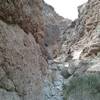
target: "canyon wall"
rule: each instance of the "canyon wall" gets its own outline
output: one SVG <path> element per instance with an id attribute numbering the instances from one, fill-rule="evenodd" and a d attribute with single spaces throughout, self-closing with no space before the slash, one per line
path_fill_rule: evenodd
<path id="1" fill-rule="evenodd" d="M 48 66 L 46 61 L 45 58 L 46 54 L 45 49 L 43 45 L 44 31 L 43 18 L 42 14 L 43 2 L 42 0 L 0 0 L 0 100 L 43 100 L 43 96 L 42 92 L 43 86 L 43 81 L 45 77 L 46 73 L 47 66 Z"/>
<path id="2" fill-rule="evenodd" d="M 99 100 L 100 98 L 100 93 L 99 89 L 100 79 L 99 80 L 100 74 L 100 21 L 99 23 L 100 17 L 100 1 L 98 0 L 88 0 L 88 2 L 78 7 L 79 14 L 79 18 L 72 22 L 70 26 L 64 31 L 63 36 L 63 41 L 64 41 L 62 46 L 61 53 L 62 53 L 61 58 L 63 57 L 62 55 L 64 55 L 64 59 L 63 58 L 64 66 L 64 67 L 61 73 L 65 79 L 64 80 L 64 84 L 65 84 L 63 88 L 64 92 L 64 100 Z M 56 59 L 59 61 L 62 61 L 58 59 Z"/>
<path id="3" fill-rule="evenodd" d="M 56 57 L 53 61 L 49 61 L 49 67 L 48 76 L 49 76 L 46 81 L 46 85 L 45 90 L 48 91 L 45 95 L 46 99 L 44 100 L 99 100 L 100 98 L 100 85 L 99 87 L 100 81 L 100 21 L 99 23 L 100 18 L 99 13 L 100 15 L 100 1 L 98 0 L 88 0 L 88 2 L 78 7 L 79 17 L 74 21 L 70 22 L 70 24 L 67 24 L 67 26 L 64 25 L 63 21 L 60 22 L 63 23 L 60 28 L 62 31 L 60 35 L 61 39 L 61 47 L 60 52 L 57 58 Z M 62 77 L 63 75 L 63 79 Z"/>
<path id="4" fill-rule="evenodd" d="M 63 17 L 56 13 L 55 9 L 51 6 L 47 4 L 44 2 L 43 11 L 44 21 L 44 25 L 45 37 L 44 39 L 45 45 L 49 53 L 49 55 L 53 58 L 55 58 L 59 55 L 60 51 L 62 39 L 61 41 L 61 35 L 66 28 L 71 22 L 71 20 L 63 18 Z"/>
<path id="5" fill-rule="evenodd" d="M 84 100 L 82 99 L 89 100 L 100 100 L 100 78 L 99 80 L 100 74 L 100 27 L 100 0 L 88 0 L 88 2 L 78 7 L 79 17 L 74 21 L 69 20 L 64 18 L 57 14 L 53 7 L 47 4 L 42 0 L 0 0 L 0 100 L 64 100 Z"/>
<path id="6" fill-rule="evenodd" d="M 70 26 L 64 31 L 63 36 L 63 44 L 62 48 L 63 52 L 67 55 L 69 50 L 70 50 L 72 54 L 72 56 L 74 51 L 80 51 L 81 53 L 80 58 L 84 59 L 85 58 L 89 58 L 87 57 L 94 58 L 98 54 L 100 50 L 99 45 L 100 47 L 99 34 L 100 36 L 99 31 L 99 13 L 100 1 L 98 0 L 89 0 L 88 2 L 78 7 L 79 14 L 79 18 L 72 22 Z"/>

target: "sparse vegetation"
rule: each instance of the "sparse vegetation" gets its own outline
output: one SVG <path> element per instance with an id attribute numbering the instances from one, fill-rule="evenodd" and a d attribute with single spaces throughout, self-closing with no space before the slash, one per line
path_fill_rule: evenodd
<path id="1" fill-rule="evenodd" d="M 100 75 L 96 73 L 94 74 L 87 74 L 80 76 L 71 78 L 69 82 L 69 84 L 65 84 L 63 87 L 64 93 L 64 100 L 100 100 Z"/>

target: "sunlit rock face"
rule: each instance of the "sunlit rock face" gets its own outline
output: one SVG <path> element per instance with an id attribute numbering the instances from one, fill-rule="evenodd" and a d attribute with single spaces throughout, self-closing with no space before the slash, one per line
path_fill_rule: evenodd
<path id="1" fill-rule="evenodd" d="M 63 74 L 65 78 L 64 83 L 64 100 L 83 100 L 81 99 L 88 100 L 99 100 L 100 96 L 99 86 L 100 82 L 100 78 L 99 80 L 100 74 L 100 24 L 99 20 L 100 20 L 99 14 L 100 6 L 100 1 L 98 0 L 88 0 L 88 2 L 80 6 L 79 7 L 79 17 L 75 22 L 72 28 L 69 25 L 68 30 L 66 30 L 64 36 L 66 36 L 65 39 L 62 49 L 66 55 L 65 58 L 67 57 L 67 59 L 70 57 L 67 55 L 71 55 L 72 57 L 72 59 L 66 61 L 69 63 L 67 68 L 64 68 L 64 72 L 62 69 Z M 71 37 L 74 36 L 74 38 Z M 67 77 L 67 78 L 65 77 L 66 75 Z M 71 38 L 68 38 L 69 37 Z M 71 42 L 68 42 L 69 41 Z"/>
<path id="2" fill-rule="evenodd" d="M 80 57 L 78 58 L 82 59 L 89 58 L 93 58 L 98 55 L 99 55 L 100 49 L 100 32 L 99 27 L 100 29 L 100 24 L 99 19 L 100 21 L 99 13 L 100 1 L 98 0 L 91 0 L 86 3 L 78 7 L 79 14 L 79 18 L 72 22 L 71 25 L 70 24 L 64 32 L 63 38 L 63 42 L 64 40 L 61 52 L 62 52 L 63 54 L 64 52 L 67 57 L 68 55 L 69 48 L 70 49 L 72 56 L 74 52 L 75 51 L 80 51 L 81 49 Z"/>
<path id="3" fill-rule="evenodd" d="M 70 57 L 71 60 L 72 58 L 72 56 L 74 56 L 75 60 L 76 58 L 74 55 L 76 55 L 76 53 L 75 52 L 76 50 L 76 52 L 81 50 L 81 47 L 80 50 L 77 50 L 77 48 L 74 52 L 74 49 L 72 49 L 72 46 L 79 41 L 81 37 L 81 33 L 83 30 L 82 26 L 83 28 L 83 26 L 79 24 L 79 19 L 76 19 L 76 20 L 70 23 L 63 32 L 62 35 L 61 39 L 62 37 L 62 43 L 61 54 L 64 54 L 65 56 L 65 61 L 68 61 Z M 78 31 L 79 28 L 79 33 Z"/>
<path id="4" fill-rule="evenodd" d="M 84 35 L 82 37 L 77 44 L 77 47 L 80 48 L 80 47 L 84 49 L 83 50 L 80 56 L 81 59 L 87 58 L 88 57 L 93 58 L 99 54 L 100 50 L 100 29 L 99 31 L 100 25 L 100 21 L 99 23 L 100 18 L 99 15 L 100 17 L 99 13 L 100 1 L 98 0 L 89 0 L 91 1 L 87 1 L 89 2 L 79 7 L 79 19 L 81 19 L 80 23 L 84 26 L 84 30 L 82 34 Z M 76 45 L 75 46 L 76 48 Z"/>
<path id="5" fill-rule="evenodd" d="M 44 47 L 42 46 L 44 34 L 43 26 L 42 11 L 43 4 L 42 0 L 0 0 L 0 100 L 43 100 L 43 96 L 42 92 L 43 86 L 43 82 L 46 74 L 47 64 L 46 60 L 44 58 L 46 52 L 44 51 Z M 43 50 L 42 52 L 40 51 Z M 44 54 L 42 53 L 45 52 Z"/>

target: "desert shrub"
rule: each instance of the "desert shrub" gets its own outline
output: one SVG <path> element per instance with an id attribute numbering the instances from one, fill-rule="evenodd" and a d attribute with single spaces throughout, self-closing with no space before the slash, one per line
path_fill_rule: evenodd
<path id="1" fill-rule="evenodd" d="M 96 73 L 94 74 L 88 74 L 82 75 L 75 77 L 77 76 L 72 77 L 67 84 L 64 84 L 63 88 L 64 96 L 64 100 L 100 100 L 100 75 Z"/>

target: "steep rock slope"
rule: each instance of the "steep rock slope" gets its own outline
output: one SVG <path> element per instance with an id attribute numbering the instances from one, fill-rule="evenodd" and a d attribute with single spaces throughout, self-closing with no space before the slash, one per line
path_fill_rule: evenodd
<path id="1" fill-rule="evenodd" d="M 43 86 L 43 81 L 46 75 L 47 63 L 44 58 L 43 55 L 44 49 L 41 54 L 41 50 L 45 47 L 42 46 L 44 34 L 43 25 L 42 13 L 42 9 L 43 5 L 42 0 L 0 0 L 0 100 L 43 100 L 43 96 L 42 92 Z"/>
<path id="2" fill-rule="evenodd" d="M 73 28 L 76 31 L 74 31 L 77 37 L 77 33 L 79 36 L 77 40 L 78 41 L 74 40 L 74 43 L 72 44 L 73 46 L 71 48 L 72 52 L 73 50 L 77 50 L 81 49 L 82 51 L 81 57 L 79 58 L 91 57 L 97 53 L 97 51 L 98 53 L 100 49 L 99 48 L 100 44 L 98 43 L 100 43 L 99 39 L 100 41 L 99 37 L 100 33 L 99 35 L 99 19 L 100 21 L 99 13 L 100 1 L 98 0 L 89 0 L 88 3 L 82 4 L 84 5 L 79 6 L 79 18 L 77 19 Z M 70 35 L 72 34 L 69 30 Z M 68 33 L 67 31 L 66 33 Z"/>
<path id="3" fill-rule="evenodd" d="M 80 40 L 78 44 L 82 44 L 80 45 L 84 47 L 82 52 L 80 58 L 92 57 L 93 58 L 99 54 L 100 50 L 100 33 L 99 29 L 100 25 L 98 24 L 100 24 L 99 19 L 100 21 L 100 16 L 99 18 L 100 14 L 99 9 L 100 5 L 100 1 L 98 0 L 90 0 L 92 1 L 88 1 L 88 3 L 84 5 L 83 4 L 80 8 L 80 13 L 81 13 L 82 8 L 84 13 L 81 15 L 80 16 L 80 18 L 83 18 L 84 24 L 84 30 L 85 28 L 84 33 L 84 35 Z M 85 5 L 85 9 L 83 9 L 84 7 Z"/>
<path id="4" fill-rule="evenodd" d="M 63 26 L 62 24 L 60 29 L 64 29 L 62 32 L 61 36 L 62 40 L 62 46 L 59 57 L 58 57 L 52 61 L 49 61 L 49 65 L 48 76 L 46 80 L 45 81 L 45 86 L 44 90 L 46 91 L 45 94 L 45 100 L 90 100 L 99 100 L 100 98 L 100 85 L 99 87 L 100 81 L 100 30 L 99 19 L 100 19 L 99 15 L 100 1 L 98 0 L 88 0 L 88 2 L 80 6 L 79 7 L 78 12 L 79 10 L 79 18 L 72 22 L 66 27 L 61 27 Z"/>
<path id="5" fill-rule="evenodd" d="M 91 0 L 89 1 L 87 2 L 89 3 L 86 3 L 78 7 L 79 9 L 78 8 L 79 14 L 79 18 L 77 19 L 73 22 L 71 24 L 64 32 L 63 35 L 63 44 L 62 49 L 63 53 L 65 53 L 67 55 L 70 49 L 70 52 L 73 56 L 74 50 L 75 52 L 79 52 L 81 53 L 80 58 L 94 57 L 99 53 L 100 49 L 100 43 L 99 34 L 100 36 L 99 31 L 99 13 L 100 1 L 98 0 Z"/>
<path id="6" fill-rule="evenodd" d="M 44 25 L 42 12 L 43 6 L 43 1 L 41 0 L 31 0 L 29 1 L 25 0 L 19 1 L 21 0 L 0 0 L 0 19 L 1 19 L 7 23 L 12 24 L 18 24 L 27 34 L 31 33 L 34 37 L 37 43 L 39 44 L 44 57 L 46 58 L 47 54 L 48 54 L 46 48 L 45 50 L 44 41 Z"/>
<path id="7" fill-rule="evenodd" d="M 79 7 L 79 18 L 73 22 L 72 23 L 67 29 L 64 33 L 65 40 L 61 51 L 64 51 L 64 55 L 65 59 L 63 60 L 65 65 L 65 66 L 62 71 L 62 74 L 65 79 L 64 80 L 64 84 L 65 84 L 63 88 L 64 92 L 64 100 L 99 100 L 100 98 L 100 90 L 99 92 L 100 86 L 99 88 L 100 81 L 99 76 L 100 78 L 100 27 L 99 22 L 100 18 L 99 16 L 100 12 L 99 11 L 100 5 L 100 1 L 98 0 L 88 0 L 88 2 L 80 6 Z M 58 62 L 62 60 L 57 59 L 55 59 L 59 61 Z M 69 58 L 70 56 L 70 60 Z M 63 55 L 63 52 L 62 53 Z M 61 57 L 62 59 L 62 56 Z"/>
<path id="8" fill-rule="evenodd" d="M 99 80 L 100 74 L 100 34 L 99 27 L 100 29 L 99 21 L 100 17 L 99 14 L 100 0 L 88 0 L 88 2 L 84 4 L 79 7 L 79 18 L 72 22 L 69 20 L 62 17 L 57 14 L 51 6 L 45 3 L 41 0 L 0 0 L 0 100 L 63 100 L 63 96 L 65 100 L 99 100 L 100 98 L 100 78 Z M 47 58 L 57 58 L 49 61 Z M 46 60 L 48 60 L 49 67 L 47 64 Z M 59 53 L 59 49 L 61 54 L 57 57 Z M 61 51 L 60 49 L 61 46 Z"/>
<path id="9" fill-rule="evenodd" d="M 71 23 L 71 20 L 67 19 L 65 19 L 61 16 L 57 14 L 53 7 L 49 5 L 44 2 L 43 10 L 44 20 L 44 27 L 45 25 L 44 29 L 45 33 L 45 38 L 44 43 L 45 41 L 45 46 L 47 47 L 48 51 L 52 58 L 53 56 L 54 58 L 58 56 L 61 46 L 61 35 L 65 29 L 68 25 L 69 24 Z"/>

